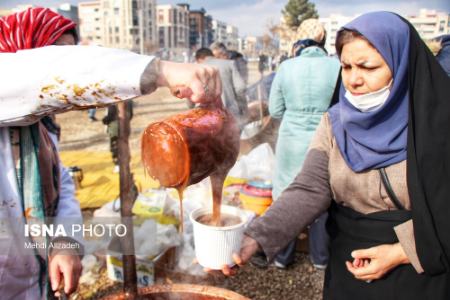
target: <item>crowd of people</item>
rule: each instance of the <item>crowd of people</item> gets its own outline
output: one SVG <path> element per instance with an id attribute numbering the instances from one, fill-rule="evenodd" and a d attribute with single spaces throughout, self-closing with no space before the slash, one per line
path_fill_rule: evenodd
<path id="1" fill-rule="evenodd" d="M 298 235 L 309 226 L 311 262 L 319 269 L 326 269 L 323 299 L 450 299 L 450 239 L 448 234 L 450 203 L 447 199 L 449 193 L 450 138 L 448 128 L 450 120 L 449 40 L 447 35 L 438 39 L 441 45 L 435 58 L 410 23 L 389 11 L 364 14 L 342 27 L 336 38 L 337 57 L 330 57 L 325 49 L 326 31 L 317 19 L 308 19 L 299 26 L 289 60 L 285 56 L 270 83 L 269 109 L 272 117 L 282 119 L 275 152 L 277 162 L 273 182 L 274 203 L 265 214 L 248 225 L 240 252 L 235 255 L 236 265 L 243 266 L 257 253 L 280 268 L 286 268 L 292 263 Z M 192 104 L 214 101 L 220 96 L 224 105 L 236 118 L 242 128 L 246 123 L 248 71 L 247 62 L 241 53 L 229 50 L 221 42 L 196 50 L 195 64 L 170 62 L 121 50 L 93 47 L 77 47 L 76 24 L 48 9 L 32 8 L 0 19 L 0 64 L 2 68 L 0 98 L 24 103 L 38 99 L 43 78 L 64 73 L 75 85 L 79 78 L 121 85 L 112 94 L 103 122 L 108 126 L 114 162 L 117 166 L 117 111 L 114 103 L 152 92 L 158 87 L 170 87 L 179 98 L 188 98 Z M 2 113 L 0 121 L 0 164 L 4 171 L 0 173 L 0 212 L 3 216 L 14 216 L 25 222 L 31 217 L 43 220 L 49 218 L 81 217 L 72 182 L 58 156 L 57 143 L 58 127 L 51 114 L 77 107 L 80 99 L 75 95 L 68 95 L 62 104 L 57 95 L 48 95 L 45 103 L 46 117 L 31 118 L 26 114 L 10 116 Z M 64 281 L 64 292 L 70 294 L 76 289 L 81 272 L 81 248 L 77 251 L 32 253 L 24 258 L 11 246 L 8 253 L 0 253 L 0 293 L 4 299 L 43 299 L 57 295 L 60 284 Z M 225 275 L 233 275 L 239 270 L 225 265 L 222 271 Z M 23 73 L 13 71 L 18 64 L 33 68 Z M 95 104 L 98 99 L 91 93 L 81 100 Z M 72 239 L 56 238 L 54 242 L 69 243 Z M 88 117 L 96 121 L 94 109 Z M 132 102 L 128 100 L 130 117 L 132 113 Z M 75 60 L 76 67 L 70 67 L 70 60 Z M 49 56 L 54 64 L 48 68 Z M 262 63 L 258 71 L 265 72 Z"/>

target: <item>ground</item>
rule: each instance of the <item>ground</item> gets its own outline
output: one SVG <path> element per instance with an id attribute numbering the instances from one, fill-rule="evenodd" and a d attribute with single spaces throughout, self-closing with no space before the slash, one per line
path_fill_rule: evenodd
<path id="1" fill-rule="evenodd" d="M 305 253 L 298 252 L 294 264 L 285 270 L 278 269 L 274 266 L 270 266 L 266 269 L 261 270 L 249 264 L 242 268 L 235 277 L 226 277 L 220 274 L 210 275 L 205 278 L 186 276 L 178 280 L 174 280 L 167 278 L 162 283 L 190 283 L 215 286 L 228 289 L 254 300 L 318 300 L 322 299 L 322 291 L 324 271 L 316 270 L 309 261 Z M 104 270 L 94 286 L 82 285 L 77 295 L 71 300 L 85 299 L 93 300 L 100 299 L 104 296 L 115 291 L 119 291 L 123 288 L 120 284 L 111 282 L 107 277 Z"/>

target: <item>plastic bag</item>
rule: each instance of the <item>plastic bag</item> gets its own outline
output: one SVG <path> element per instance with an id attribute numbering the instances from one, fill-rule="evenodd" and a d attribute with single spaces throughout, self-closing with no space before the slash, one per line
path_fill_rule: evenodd
<path id="1" fill-rule="evenodd" d="M 258 179 L 266 181 L 271 181 L 275 164 L 275 156 L 269 144 L 265 143 L 260 145 L 254 149 L 246 155 L 242 156 L 236 163 L 233 167 L 228 174 L 229 177 L 246 179 L 246 181 L 254 179 Z"/>

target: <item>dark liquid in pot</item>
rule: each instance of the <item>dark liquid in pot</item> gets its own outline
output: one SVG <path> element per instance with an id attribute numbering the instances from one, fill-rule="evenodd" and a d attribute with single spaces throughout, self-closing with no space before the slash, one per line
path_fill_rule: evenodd
<path id="1" fill-rule="evenodd" d="M 220 219 L 219 223 L 217 223 L 212 214 L 206 214 L 201 216 L 196 219 L 196 221 L 205 225 L 207 225 L 219 227 L 224 227 L 236 225 L 241 223 L 241 218 L 237 216 L 225 213 L 221 213 Z"/>

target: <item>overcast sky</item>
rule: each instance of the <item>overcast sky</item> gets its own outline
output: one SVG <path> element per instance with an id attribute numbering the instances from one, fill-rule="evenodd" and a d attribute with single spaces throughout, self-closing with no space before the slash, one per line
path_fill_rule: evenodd
<path id="1" fill-rule="evenodd" d="M 169 3 L 174 4 L 182 2 L 191 4 L 191 9 L 197 9 L 203 7 L 216 19 L 221 20 L 238 27 L 240 35 L 262 35 L 267 29 L 267 24 L 271 22 L 278 22 L 280 18 L 282 9 L 289 0 L 193 0 L 189 1 L 177 0 L 157 0 L 157 4 L 165 4 Z M 338 13 L 346 15 L 350 15 L 377 10 L 384 10 L 393 11 L 405 16 L 418 13 L 420 8 L 435 9 L 441 11 L 450 12 L 450 1 L 447 0 L 347 0 L 309 0 L 316 4 L 320 17 L 325 17 L 332 13 Z M 69 2 L 75 4 L 83 0 L 67 0 L 63 1 L 51 0 L 0 0 L 0 8 L 9 8 L 24 3 L 30 3 L 43 6 L 54 6 L 62 3 Z"/>

